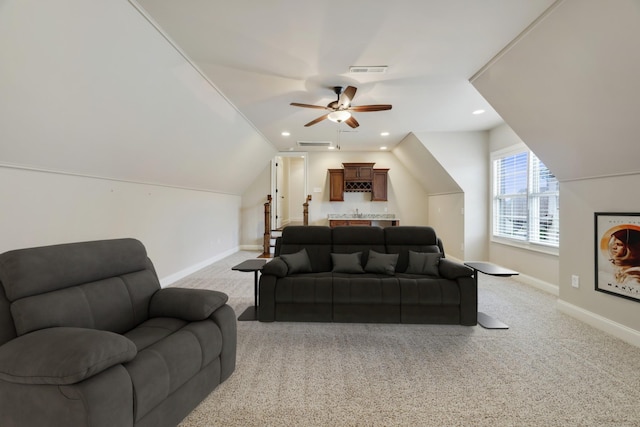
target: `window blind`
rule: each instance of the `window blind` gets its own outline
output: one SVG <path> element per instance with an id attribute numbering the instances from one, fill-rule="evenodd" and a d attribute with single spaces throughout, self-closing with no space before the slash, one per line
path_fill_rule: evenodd
<path id="1" fill-rule="evenodd" d="M 559 246 L 559 228 L 558 224 L 559 212 L 558 200 L 559 196 L 557 180 L 544 164 L 530 151 L 526 150 L 496 158 L 493 163 L 494 195 L 493 228 L 493 235 L 499 237 L 520 241 L 555 246 Z"/>

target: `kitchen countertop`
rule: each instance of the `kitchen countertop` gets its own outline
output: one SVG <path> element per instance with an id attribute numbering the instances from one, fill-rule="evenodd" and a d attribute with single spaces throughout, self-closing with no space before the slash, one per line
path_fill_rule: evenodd
<path id="1" fill-rule="evenodd" d="M 373 220 L 392 221 L 397 219 L 395 214 L 384 213 L 384 214 L 370 214 L 361 213 L 357 214 L 353 213 L 347 213 L 343 214 L 328 214 L 328 220 L 356 220 L 360 219 L 369 220 Z"/>

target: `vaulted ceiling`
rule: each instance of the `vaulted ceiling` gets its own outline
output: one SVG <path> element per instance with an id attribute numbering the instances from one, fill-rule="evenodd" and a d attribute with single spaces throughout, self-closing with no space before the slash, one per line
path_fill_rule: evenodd
<path id="1" fill-rule="evenodd" d="M 554 0 L 402 0 L 391 3 L 387 0 L 311 1 L 289 0 L 267 1 L 241 0 L 136 0 L 147 15 L 270 142 L 282 151 L 299 149 L 296 141 L 329 141 L 335 146 L 339 140 L 342 150 L 376 150 L 382 145 L 391 149 L 411 132 L 487 130 L 502 122 L 501 118 L 469 82 L 469 78 L 475 73 L 549 7 Z M 357 86 L 353 105 L 392 104 L 391 111 L 355 113 L 360 126 L 355 129 L 326 120 L 309 127 L 305 125 L 327 111 L 294 107 L 289 104 L 295 102 L 325 106 L 336 99 L 332 86 Z M 366 74 L 348 72 L 351 66 L 387 66 L 386 72 Z M 486 110 L 480 115 L 471 114 L 477 110 Z"/>

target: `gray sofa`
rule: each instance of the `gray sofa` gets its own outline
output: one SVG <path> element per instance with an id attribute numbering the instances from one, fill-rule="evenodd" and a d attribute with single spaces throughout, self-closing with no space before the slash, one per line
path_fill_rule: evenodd
<path id="1" fill-rule="evenodd" d="M 237 339 L 235 313 L 226 303 L 227 295 L 215 291 L 173 288 L 161 288 L 155 271 L 142 243 L 133 239 L 116 239 L 15 250 L 0 255 L 0 426 L 169 426 L 178 424 L 195 406 L 235 370 Z"/>
<path id="2" fill-rule="evenodd" d="M 331 228 L 323 226 L 289 226 L 284 229 L 276 247 L 276 256 L 263 267 L 259 285 L 259 320 L 264 322 L 279 321 L 364 322 L 458 324 L 471 326 L 477 324 L 477 290 L 472 269 L 446 258 L 442 242 L 431 227 L 402 226 L 384 228 L 359 226 L 346 226 Z"/>

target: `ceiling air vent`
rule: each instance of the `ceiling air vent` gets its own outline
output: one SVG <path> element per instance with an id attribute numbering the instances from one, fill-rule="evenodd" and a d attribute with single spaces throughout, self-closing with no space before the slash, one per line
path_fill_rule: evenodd
<path id="1" fill-rule="evenodd" d="M 330 141 L 297 141 L 297 145 L 301 147 L 327 147 L 331 146 L 332 142 Z"/>
<path id="2" fill-rule="evenodd" d="M 349 72 L 355 74 L 362 74 L 381 73 L 385 73 L 388 67 L 386 66 L 352 66 L 349 68 Z"/>

